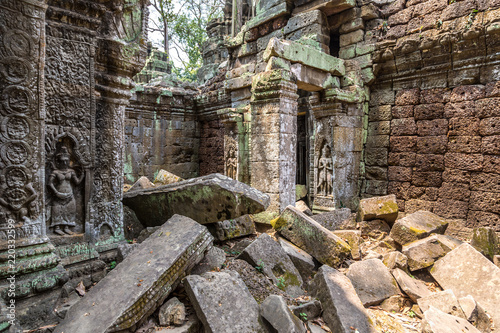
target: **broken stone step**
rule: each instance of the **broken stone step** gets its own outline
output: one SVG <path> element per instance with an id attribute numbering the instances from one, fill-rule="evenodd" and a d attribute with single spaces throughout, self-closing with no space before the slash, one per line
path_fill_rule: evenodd
<path id="1" fill-rule="evenodd" d="M 389 236 L 400 245 L 404 245 L 414 241 L 428 237 L 431 233 L 444 234 L 444 233 L 449 223 L 444 219 L 428 211 L 417 211 L 395 222 L 392 228 Z"/>
<path id="2" fill-rule="evenodd" d="M 500 269 L 469 244 L 464 243 L 450 252 L 442 258 L 436 261 L 430 272 L 432 276 L 440 285 L 444 289 L 451 289 L 458 299 L 470 295 L 477 301 L 492 318 L 496 327 L 500 327 L 500 289 Z"/>
<path id="3" fill-rule="evenodd" d="M 272 327 L 274 332 L 279 333 L 306 333 L 306 328 L 300 319 L 291 312 L 287 305 L 286 300 L 282 296 L 274 295 L 269 295 L 260 306 L 260 311 L 261 315 Z"/>
<path id="4" fill-rule="evenodd" d="M 312 283 L 312 294 L 319 299 L 323 307 L 323 317 L 329 328 L 336 333 L 351 333 L 355 331 L 366 333 L 375 333 L 376 331 L 372 325 L 369 316 L 359 298 L 350 280 L 343 274 L 337 270 L 324 264 L 318 271 Z"/>
<path id="5" fill-rule="evenodd" d="M 450 236 L 435 234 L 423 239 L 409 243 L 403 246 L 402 253 L 408 257 L 408 266 L 411 271 L 413 271 L 432 266 L 434 262 L 445 255 L 452 250 L 459 246 L 463 242 Z"/>
<path id="6" fill-rule="evenodd" d="M 189 217 L 202 224 L 212 223 L 235 218 L 248 214 L 254 214 L 264 211 L 270 204 L 269 196 L 243 183 L 219 174 L 213 174 L 191 179 L 171 184 L 143 190 L 124 193 L 123 202 L 134 211 L 143 225 L 151 227 L 161 225 L 175 214 Z"/>
<path id="7" fill-rule="evenodd" d="M 244 283 L 239 276 L 237 272 L 227 270 L 223 272 L 209 272 L 200 276 L 196 275 L 187 276 L 184 281 L 186 291 L 199 319 L 202 321 L 206 333 L 230 333 L 234 332 L 249 333 L 265 333 L 267 332 L 262 325 L 259 315 L 259 306 L 248 290 Z"/>
<path id="8" fill-rule="evenodd" d="M 213 238 L 205 227 L 193 220 L 183 216 L 175 215 L 165 223 L 149 237 L 135 248 L 126 258 L 105 276 L 102 280 L 89 290 L 83 298 L 70 308 L 65 318 L 55 329 L 54 333 L 100 333 L 134 329 L 136 324 L 142 319 L 152 314 L 163 302 L 180 281 L 184 274 L 203 258 L 204 251 L 211 246 Z"/>
<path id="9" fill-rule="evenodd" d="M 288 206 L 277 219 L 271 221 L 272 226 L 284 237 L 300 248 L 304 250 L 311 255 L 321 263 L 332 266 L 336 266 L 349 256 L 351 249 L 349 245 L 341 239 L 312 219 L 292 206 Z"/>
<path id="10" fill-rule="evenodd" d="M 448 314 L 432 306 L 428 310 L 423 313 L 424 317 L 422 321 L 422 333 L 456 333 L 460 332 L 475 333 L 481 333 L 474 326 L 465 319 Z"/>

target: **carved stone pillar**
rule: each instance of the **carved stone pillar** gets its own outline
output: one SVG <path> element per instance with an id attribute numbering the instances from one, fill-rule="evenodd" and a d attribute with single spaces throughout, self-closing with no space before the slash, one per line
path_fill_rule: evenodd
<path id="1" fill-rule="evenodd" d="M 285 209 L 287 205 L 294 205 L 295 201 L 296 146 L 297 120 L 297 87 L 294 76 L 288 70 L 278 69 L 259 73 L 254 77 L 252 86 L 251 121 L 250 161 L 251 173 L 251 185 L 256 188 L 270 195 L 271 199 L 271 204 L 263 219 L 267 220 Z"/>

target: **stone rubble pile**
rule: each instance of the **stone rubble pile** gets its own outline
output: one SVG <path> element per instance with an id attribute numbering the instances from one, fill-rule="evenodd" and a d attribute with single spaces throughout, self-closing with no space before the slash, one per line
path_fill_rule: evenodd
<path id="1" fill-rule="evenodd" d="M 488 228 L 475 229 L 471 244 L 445 234 L 449 222 L 430 212 L 420 211 L 404 216 L 398 212 L 395 195 L 360 200 L 359 211 L 354 215 L 344 209 L 310 216 L 298 208 L 289 206 L 259 235 L 264 226 L 255 226 L 250 214 L 230 220 L 202 225 L 186 217 L 174 216 L 161 226 L 142 230 L 144 242 L 133 245 L 123 261 L 67 312 L 66 317 L 54 332 L 81 332 L 80 327 L 96 327 L 93 332 L 185 332 L 262 332 L 305 333 L 338 332 L 342 333 L 409 332 L 436 333 L 476 332 L 489 333 L 500 326 L 500 269 L 492 262 L 500 253 L 498 236 Z M 176 271 L 176 278 L 163 287 L 157 285 L 163 279 L 163 272 Z M 227 231 L 242 223 L 247 233 Z M 179 257 L 184 247 L 191 257 Z M 195 247 L 200 237 L 205 239 L 202 247 Z M 217 244 L 213 246 L 208 230 L 214 235 Z M 119 304 L 109 312 L 110 303 Z M 157 262 L 171 258 L 159 267 Z M 192 235 L 190 240 L 180 233 Z M 138 271 L 145 280 L 138 279 Z"/>

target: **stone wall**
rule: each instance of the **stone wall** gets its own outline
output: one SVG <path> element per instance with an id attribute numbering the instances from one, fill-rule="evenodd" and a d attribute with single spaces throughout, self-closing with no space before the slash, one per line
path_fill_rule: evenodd
<path id="1" fill-rule="evenodd" d="M 365 152 L 366 176 L 364 195 L 396 194 L 400 209 L 408 213 L 424 208 L 444 217 L 464 220 L 467 227 L 490 226 L 500 231 L 500 210 L 498 206 L 500 171 L 499 103 L 500 23 L 500 3 L 496 1 L 464 1 L 449 3 L 445 1 L 432 0 L 428 1 L 399 1 L 379 6 L 382 19 L 376 19 L 372 33 L 381 37 L 373 54 L 374 67 L 377 77 L 371 94 L 367 143 Z"/>

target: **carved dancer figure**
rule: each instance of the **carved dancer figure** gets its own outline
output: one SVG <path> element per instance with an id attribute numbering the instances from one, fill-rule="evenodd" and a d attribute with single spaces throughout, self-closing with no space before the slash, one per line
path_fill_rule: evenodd
<path id="1" fill-rule="evenodd" d="M 332 181 L 333 163 L 331 157 L 331 153 L 328 145 L 325 145 L 322 150 L 321 156 L 319 160 L 318 167 L 319 173 L 318 182 L 319 194 L 326 195 L 331 195 L 333 190 L 332 185 Z"/>
<path id="2" fill-rule="evenodd" d="M 80 177 L 78 177 L 75 171 L 69 167 L 70 159 L 70 155 L 66 147 L 62 147 L 61 151 L 56 158 L 59 163 L 58 168 L 53 171 L 49 178 L 49 188 L 53 191 L 54 195 L 52 203 L 51 225 L 50 225 L 54 233 L 60 235 L 72 235 L 73 233 L 70 228 L 76 226 L 76 203 L 73 191 L 73 184 L 78 185 L 82 182 L 84 175 L 83 171 Z"/>
<path id="3" fill-rule="evenodd" d="M 236 179 L 237 177 L 237 163 L 236 150 L 234 146 L 230 146 L 229 148 L 227 161 L 226 164 L 226 175 L 231 178 Z"/>

